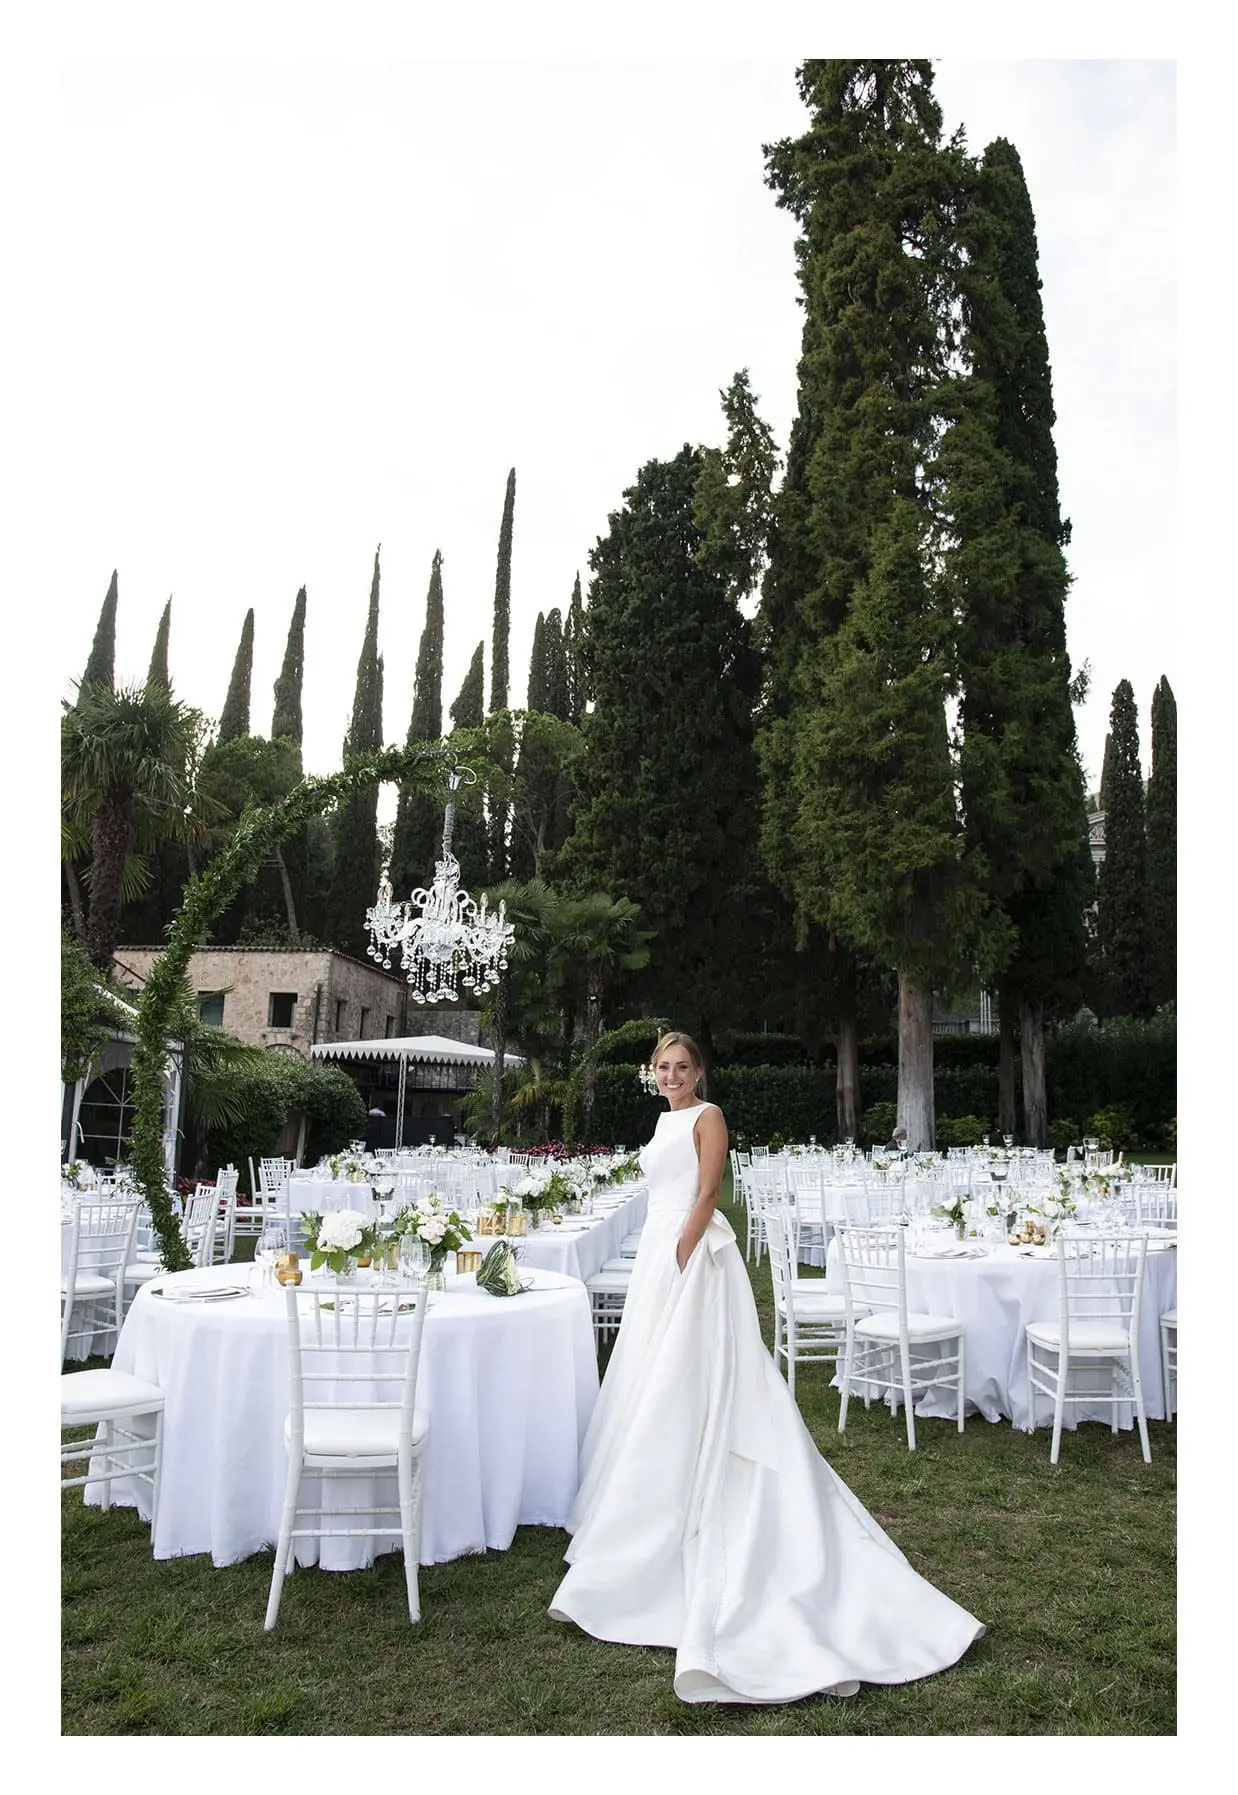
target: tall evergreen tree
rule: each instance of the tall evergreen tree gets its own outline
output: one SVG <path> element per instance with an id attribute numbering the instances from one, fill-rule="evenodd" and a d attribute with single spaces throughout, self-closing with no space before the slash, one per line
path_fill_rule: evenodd
<path id="1" fill-rule="evenodd" d="M 380 871 L 377 826 L 377 790 L 376 786 L 340 804 L 332 818 L 333 865 L 327 909 L 328 939 L 333 946 L 364 959 L 368 938 L 365 928 L 365 910 L 374 903 Z M 358 755 L 376 751 L 383 745 L 382 704 L 383 665 L 378 650 L 380 548 L 375 555 L 366 627 L 358 665 L 351 720 L 342 748 L 344 762 Z"/>
<path id="2" fill-rule="evenodd" d="M 114 684 L 115 641 L 118 598 L 117 573 L 114 569 L 101 609 L 86 667 L 82 676 L 82 684 L 90 683 L 112 689 Z"/>
<path id="3" fill-rule="evenodd" d="M 484 720 L 484 641 L 477 647 L 457 697 L 449 709 L 453 729 L 467 729 L 480 728 Z"/>
<path id="4" fill-rule="evenodd" d="M 569 707 L 567 715 L 569 721 L 579 727 L 583 721 L 588 701 L 584 607 L 579 573 L 577 573 L 563 631 L 565 656 L 567 667 Z"/>
<path id="5" fill-rule="evenodd" d="M 244 621 L 228 689 L 220 717 L 217 741 L 221 745 L 240 736 L 249 734 L 254 628 L 254 609 L 247 610 Z"/>
<path id="6" fill-rule="evenodd" d="M 1063 549 L 1070 533 L 1060 514 L 1050 368 L 1041 301 L 1034 217 L 1017 151 L 1006 140 L 996 140 L 965 174 L 959 231 L 966 255 L 960 268 L 966 371 L 951 387 L 951 422 L 937 465 L 940 507 L 950 520 L 951 541 L 943 562 L 943 586 L 955 613 L 959 680 L 959 775 L 966 830 L 964 852 L 1013 927 L 1011 956 L 998 981 L 1003 1043 L 1021 1048 L 1025 1138 L 1037 1147 L 1047 1145 L 1044 1029 L 1047 1010 L 1080 1001 L 1085 955 L 1081 847 L 1086 841 L 1086 795 L 1077 750 L 1065 622 L 1068 575 Z M 1043 954 L 1047 905 L 1056 909 L 1051 960 Z M 1013 1086 L 1008 1067 L 1002 1086 L 1006 1121 Z"/>
<path id="7" fill-rule="evenodd" d="M 157 685 L 165 691 L 170 691 L 169 652 L 171 597 L 164 608 L 157 631 L 147 676 L 147 685 Z"/>
<path id="8" fill-rule="evenodd" d="M 306 588 L 302 585 L 296 596 L 281 669 L 274 688 L 274 705 L 272 721 L 272 739 L 288 738 L 301 747 L 303 735 L 302 704 L 304 664 L 304 640 L 306 609 Z"/>
<path id="9" fill-rule="evenodd" d="M 570 722 L 571 703 L 569 671 L 565 646 L 561 614 L 557 608 L 552 608 L 545 618 L 544 643 L 545 687 L 541 709 L 547 714 Z"/>
<path id="10" fill-rule="evenodd" d="M 1100 795 L 1105 818 L 1105 853 L 1097 882 L 1097 934 L 1105 985 L 1105 1004 L 1110 1013 L 1145 1016 L 1151 1009 L 1151 982 L 1147 930 L 1147 874 L 1144 789 L 1139 750 L 1137 710 L 1130 681 L 1120 681 L 1113 694 Z"/>
<path id="11" fill-rule="evenodd" d="M 442 695 L 444 627 L 444 601 L 441 570 L 443 557 L 437 549 L 433 558 L 426 603 L 426 619 L 420 640 L 415 672 L 413 704 L 406 744 L 438 741 L 443 734 Z M 441 842 L 443 811 L 438 799 L 428 793 L 401 789 L 393 833 L 390 872 L 393 890 L 399 894 L 430 883 Z"/>
<path id="12" fill-rule="evenodd" d="M 534 627 L 526 695 L 526 709 L 544 713 L 546 706 L 545 617 L 539 610 Z"/>
<path id="13" fill-rule="evenodd" d="M 1151 710 L 1151 771 L 1146 801 L 1147 911 L 1152 1003 L 1158 1005 L 1176 1001 L 1176 701 L 1167 679 L 1162 677 L 1154 692 Z"/>
<path id="14" fill-rule="evenodd" d="M 798 82 L 812 119 L 807 133 L 768 150 L 769 182 L 802 227 L 797 251 L 806 314 L 799 409 L 812 422 L 798 442 L 799 508 L 783 510 L 772 551 L 788 558 L 769 634 L 791 608 L 796 623 L 770 658 L 776 692 L 764 738 L 767 850 L 803 917 L 819 922 L 854 951 L 896 971 L 899 981 L 899 1113 L 913 1147 L 933 1144 L 933 991 L 963 984 L 978 964 L 987 973 L 1008 939 L 974 866 L 964 861 L 945 708 L 953 684 L 953 619 L 931 571 L 941 548 L 931 490 L 941 422 L 937 407 L 952 348 L 946 328 L 956 257 L 951 226 L 959 179 L 956 154 L 941 148 L 941 118 L 928 61 L 805 61 Z"/>
<path id="15" fill-rule="evenodd" d="M 752 710 L 758 670 L 750 629 L 721 575 L 704 567 L 697 554 L 702 538 L 693 518 L 693 500 L 703 457 L 687 445 L 672 461 L 644 465 L 589 559 L 593 572 L 588 613 L 588 650 L 595 707 L 588 720 L 574 831 L 564 848 L 556 872 L 579 896 L 598 889 L 640 904 L 643 922 L 654 932 L 649 966 L 632 990 L 696 1031 L 708 1056 L 712 1030 L 734 1020 L 735 989 L 745 944 L 745 911 L 739 878 L 754 860 L 757 829 L 757 773 L 752 747 Z"/>
<path id="16" fill-rule="evenodd" d="M 491 688 L 489 710 L 494 713 L 508 706 L 512 544 L 516 477 L 514 467 L 508 474 L 499 538 L 494 599 L 491 672 Z"/>

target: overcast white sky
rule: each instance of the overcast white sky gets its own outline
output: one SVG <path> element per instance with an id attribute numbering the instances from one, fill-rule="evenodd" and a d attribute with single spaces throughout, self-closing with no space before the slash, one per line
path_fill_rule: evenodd
<path id="1" fill-rule="evenodd" d="M 447 610 L 444 701 L 451 704 L 478 641 L 486 638 L 487 690 L 497 536 L 507 469 L 516 467 L 510 700 L 522 702 L 535 614 L 568 602 L 574 577 L 642 462 L 721 435 L 718 390 L 744 365 L 783 449 L 793 414 L 800 330 L 790 221 L 763 183 L 762 143 L 804 128 L 791 57 L 723 60 L 403 61 L 387 65 L 141 59 L 65 60 L 60 81 L 62 146 L 71 176 L 62 223 L 71 314 L 60 373 L 75 414 L 57 449 L 71 527 L 57 544 L 58 671 L 64 687 L 82 671 L 110 571 L 119 570 L 118 677 L 143 677 L 163 603 L 172 596 L 171 670 L 177 694 L 218 716 L 246 608 L 255 608 L 252 729 L 265 733 L 295 592 L 308 587 L 305 712 L 307 770 L 334 769 L 349 716 L 375 547 L 382 542 L 381 648 L 386 664 L 385 738 L 403 740 L 432 553 L 441 548 Z M 1073 521 L 1069 648 L 1094 678 L 1078 727 L 1090 784 L 1097 783 L 1113 685 L 1132 680 L 1145 739 L 1153 685 L 1176 671 L 1166 603 L 1175 579 L 1175 68 L 1168 60 L 962 60 L 945 56 L 935 71 L 948 131 L 962 124 L 974 150 L 1003 134 L 1019 148 L 1037 216 L 1064 508 Z"/>

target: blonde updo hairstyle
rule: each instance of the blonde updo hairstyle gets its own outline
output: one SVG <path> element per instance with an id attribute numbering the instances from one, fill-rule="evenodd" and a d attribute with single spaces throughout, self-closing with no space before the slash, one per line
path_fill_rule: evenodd
<path id="1" fill-rule="evenodd" d="M 700 1049 L 692 1038 L 685 1033 L 673 1031 L 663 1034 L 657 1043 L 650 1060 L 651 1071 L 655 1071 L 659 1059 L 668 1048 L 677 1045 L 685 1048 L 697 1070 L 697 1085 L 704 1075 L 704 1062 Z"/>

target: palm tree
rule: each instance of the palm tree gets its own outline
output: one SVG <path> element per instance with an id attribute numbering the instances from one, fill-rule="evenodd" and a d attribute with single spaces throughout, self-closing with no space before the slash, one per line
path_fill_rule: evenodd
<path id="1" fill-rule="evenodd" d="M 127 880 L 132 891 L 135 872 L 130 855 L 148 851 L 164 839 L 197 835 L 200 826 L 194 804 L 194 775 L 205 729 L 205 719 L 160 686 L 112 688 L 83 682 L 74 705 L 66 705 L 62 721 L 62 799 L 64 844 L 67 857 L 90 843 L 89 908 L 85 921 L 85 949 L 93 964 L 105 973 L 110 967 L 119 935 L 119 920 Z"/>
<path id="2" fill-rule="evenodd" d="M 562 952 L 571 961 L 583 964 L 585 977 L 584 1027 L 585 1049 L 582 1078 L 582 1130 L 587 1141 L 591 1136 L 596 1074 L 594 1051 L 603 1029 L 603 1005 L 608 983 L 615 972 L 639 970 L 647 965 L 651 955 L 647 944 L 655 932 L 637 927 L 641 907 L 627 898 L 613 899 L 601 892 L 590 894 L 564 905 L 557 931 Z"/>

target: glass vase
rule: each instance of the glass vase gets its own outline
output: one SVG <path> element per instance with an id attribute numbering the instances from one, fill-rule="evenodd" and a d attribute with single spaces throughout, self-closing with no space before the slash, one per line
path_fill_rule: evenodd
<path id="1" fill-rule="evenodd" d="M 426 1276 L 425 1285 L 428 1292 L 442 1292 L 446 1289 L 444 1270 L 446 1252 L 443 1248 L 431 1252 L 429 1267 Z"/>

